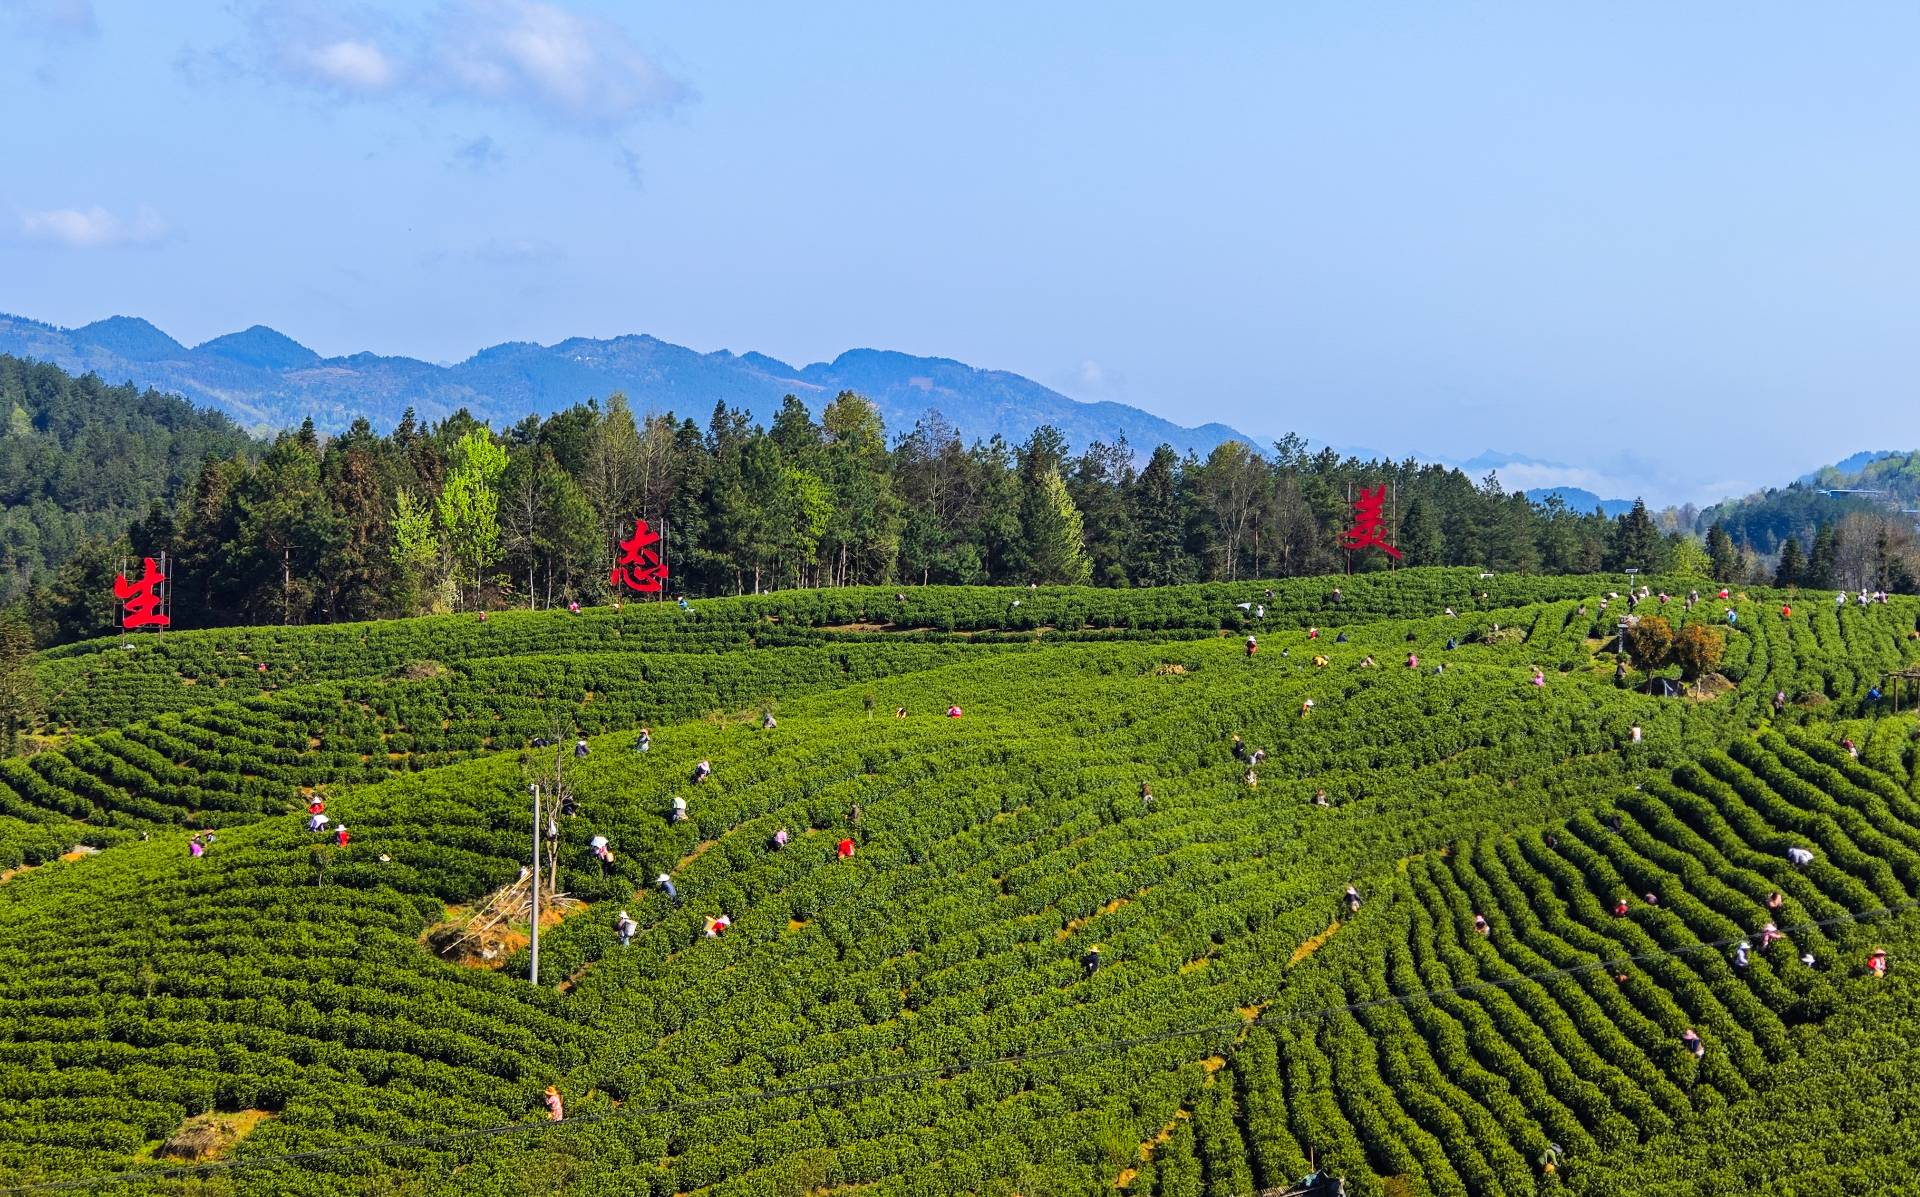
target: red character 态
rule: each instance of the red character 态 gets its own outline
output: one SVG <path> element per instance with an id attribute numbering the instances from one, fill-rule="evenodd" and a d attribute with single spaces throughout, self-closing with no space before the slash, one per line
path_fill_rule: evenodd
<path id="1" fill-rule="evenodd" d="M 1341 547 L 1348 550 L 1357 550 L 1369 547 L 1378 547 L 1397 560 L 1402 556 L 1400 551 L 1387 542 L 1380 527 L 1387 488 L 1384 484 L 1370 490 L 1363 487 L 1352 504 L 1356 517 L 1353 527 L 1344 534 Z"/>
<path id="2" fill-rule="evenodd" d="M 167 627 L 171 618 L 159 610 L 162 602 L 160 587 L 166 580 L 152 557 L 145 557 L 142 578 L 131 582 L 123 575 L 117 575 L 114 585 L 115 596 L 124 604 L 123 627 L 129 629 L 144 627 Z"/>
<path id="3" fill-rule="evenodd" d="M 655 546 L 660 540 L 659 535 L 651 531 L 646 520 L 636 520 L 634 533 L 630 539 L 619 542 L 620 556 L 610 575 L 610 585 L 642 593 L 659 593 L 668 573 Z"/>

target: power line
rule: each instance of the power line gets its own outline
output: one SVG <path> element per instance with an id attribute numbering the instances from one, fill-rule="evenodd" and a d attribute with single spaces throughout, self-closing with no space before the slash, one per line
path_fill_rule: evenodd
<path id="1" fill-rule="evenodd" d="M 499 1124 L 459 1131 L 166 1168 L 129 1170 L 66 1180 L 39 1182 L 0 1189 L 0 1195 L 48 1192 L 212 1174 L 268 1164 L 305 1163 L 407 1147 L 434 1147 L 513 1134 L 542 1133 L 559 1127 L 591 1125 L 634 1118 L 700 1112 L 756 1101 L 953 1075 L 988 1068 L 1033 1063 L 1095 1053 L 1108 1054 L 1164 1042 L 1322 1018 L 1439 996 L 1464 995 L 1543 979 L 1720 948 L 1751 937 L 1745 935 L 1605 958 L 1580 964 L 1361 1001 L 1272 1014 L 1226 1023 L 1188 1026 L 1155 1033 L 864 1076 L 579 1115 L 559 1120 Z M 1785 936 L 1835 925 L 1873 920 L 1920 907 L 1920 898 L 1780 928 Z"/>

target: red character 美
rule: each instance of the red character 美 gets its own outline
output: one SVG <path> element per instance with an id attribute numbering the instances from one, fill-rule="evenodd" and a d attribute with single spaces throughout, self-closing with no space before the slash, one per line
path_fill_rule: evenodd
<path id="1" fill-rule="evenodd" d="M 1343 536 L 1341 547 L 1351 551 L 1377 546 L 1397 561 L 1403 554 L 1387 542 L 1381 529 L 1383 519 L 1382 510 L 1385 502 L 1387 487 L 1383 484 L 1372 489 L 1362 488 L 1352 504 L 1356 517 L 1354 525 Z"/>

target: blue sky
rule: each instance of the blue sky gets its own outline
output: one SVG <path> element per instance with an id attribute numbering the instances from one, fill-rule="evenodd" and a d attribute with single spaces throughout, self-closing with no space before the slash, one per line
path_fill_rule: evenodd
<path id="1" fill-rule="evenodd" d="M 263 321 L 328 354 L 366 349 L 453 361 L 501 340 L 646 332 L 700 349 L 760 350 L 799 364 L 862 345 L 941 355 L 1026 374 L 1082 399 L 1120 399 L 1190 424 L 1219 418 L 1263 439 L 1293 428 L 1317 440 L 1457 459 L 1492 446 L 1580 467 L 1565 478 L 1506 471 L 1510 485 L 1562 480 L 1667 499 L 1704 499 L 1783 479 L 1858 449 L 1920 444 L 1919 246 L 1920 5 L 1405 3 L 970 5 L 619 4 L 484 0 L 368 5 L 0 0 L 0 308 L 70 326 L 115 313 L 143 315 L 188 344 Z"/>

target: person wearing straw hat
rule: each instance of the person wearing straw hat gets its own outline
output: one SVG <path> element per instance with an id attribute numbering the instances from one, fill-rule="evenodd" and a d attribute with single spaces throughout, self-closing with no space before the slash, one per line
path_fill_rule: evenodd
<path id="1" fill-rule="evenodd" d="M 544 1100 L 550 1121 L 557 1122 L 564 1120 L 564 1111 L 562 1099 L 556 1086 L 550 1085 L 545 1089 Z"/>
<path id="2" fill-rule="evenodd" d="M 1081 961 L 1085 975 L 1090 977 L 1098 970 L 1101 960 L 1102 946 L 1097 944 L 1092 946 Z"/>

